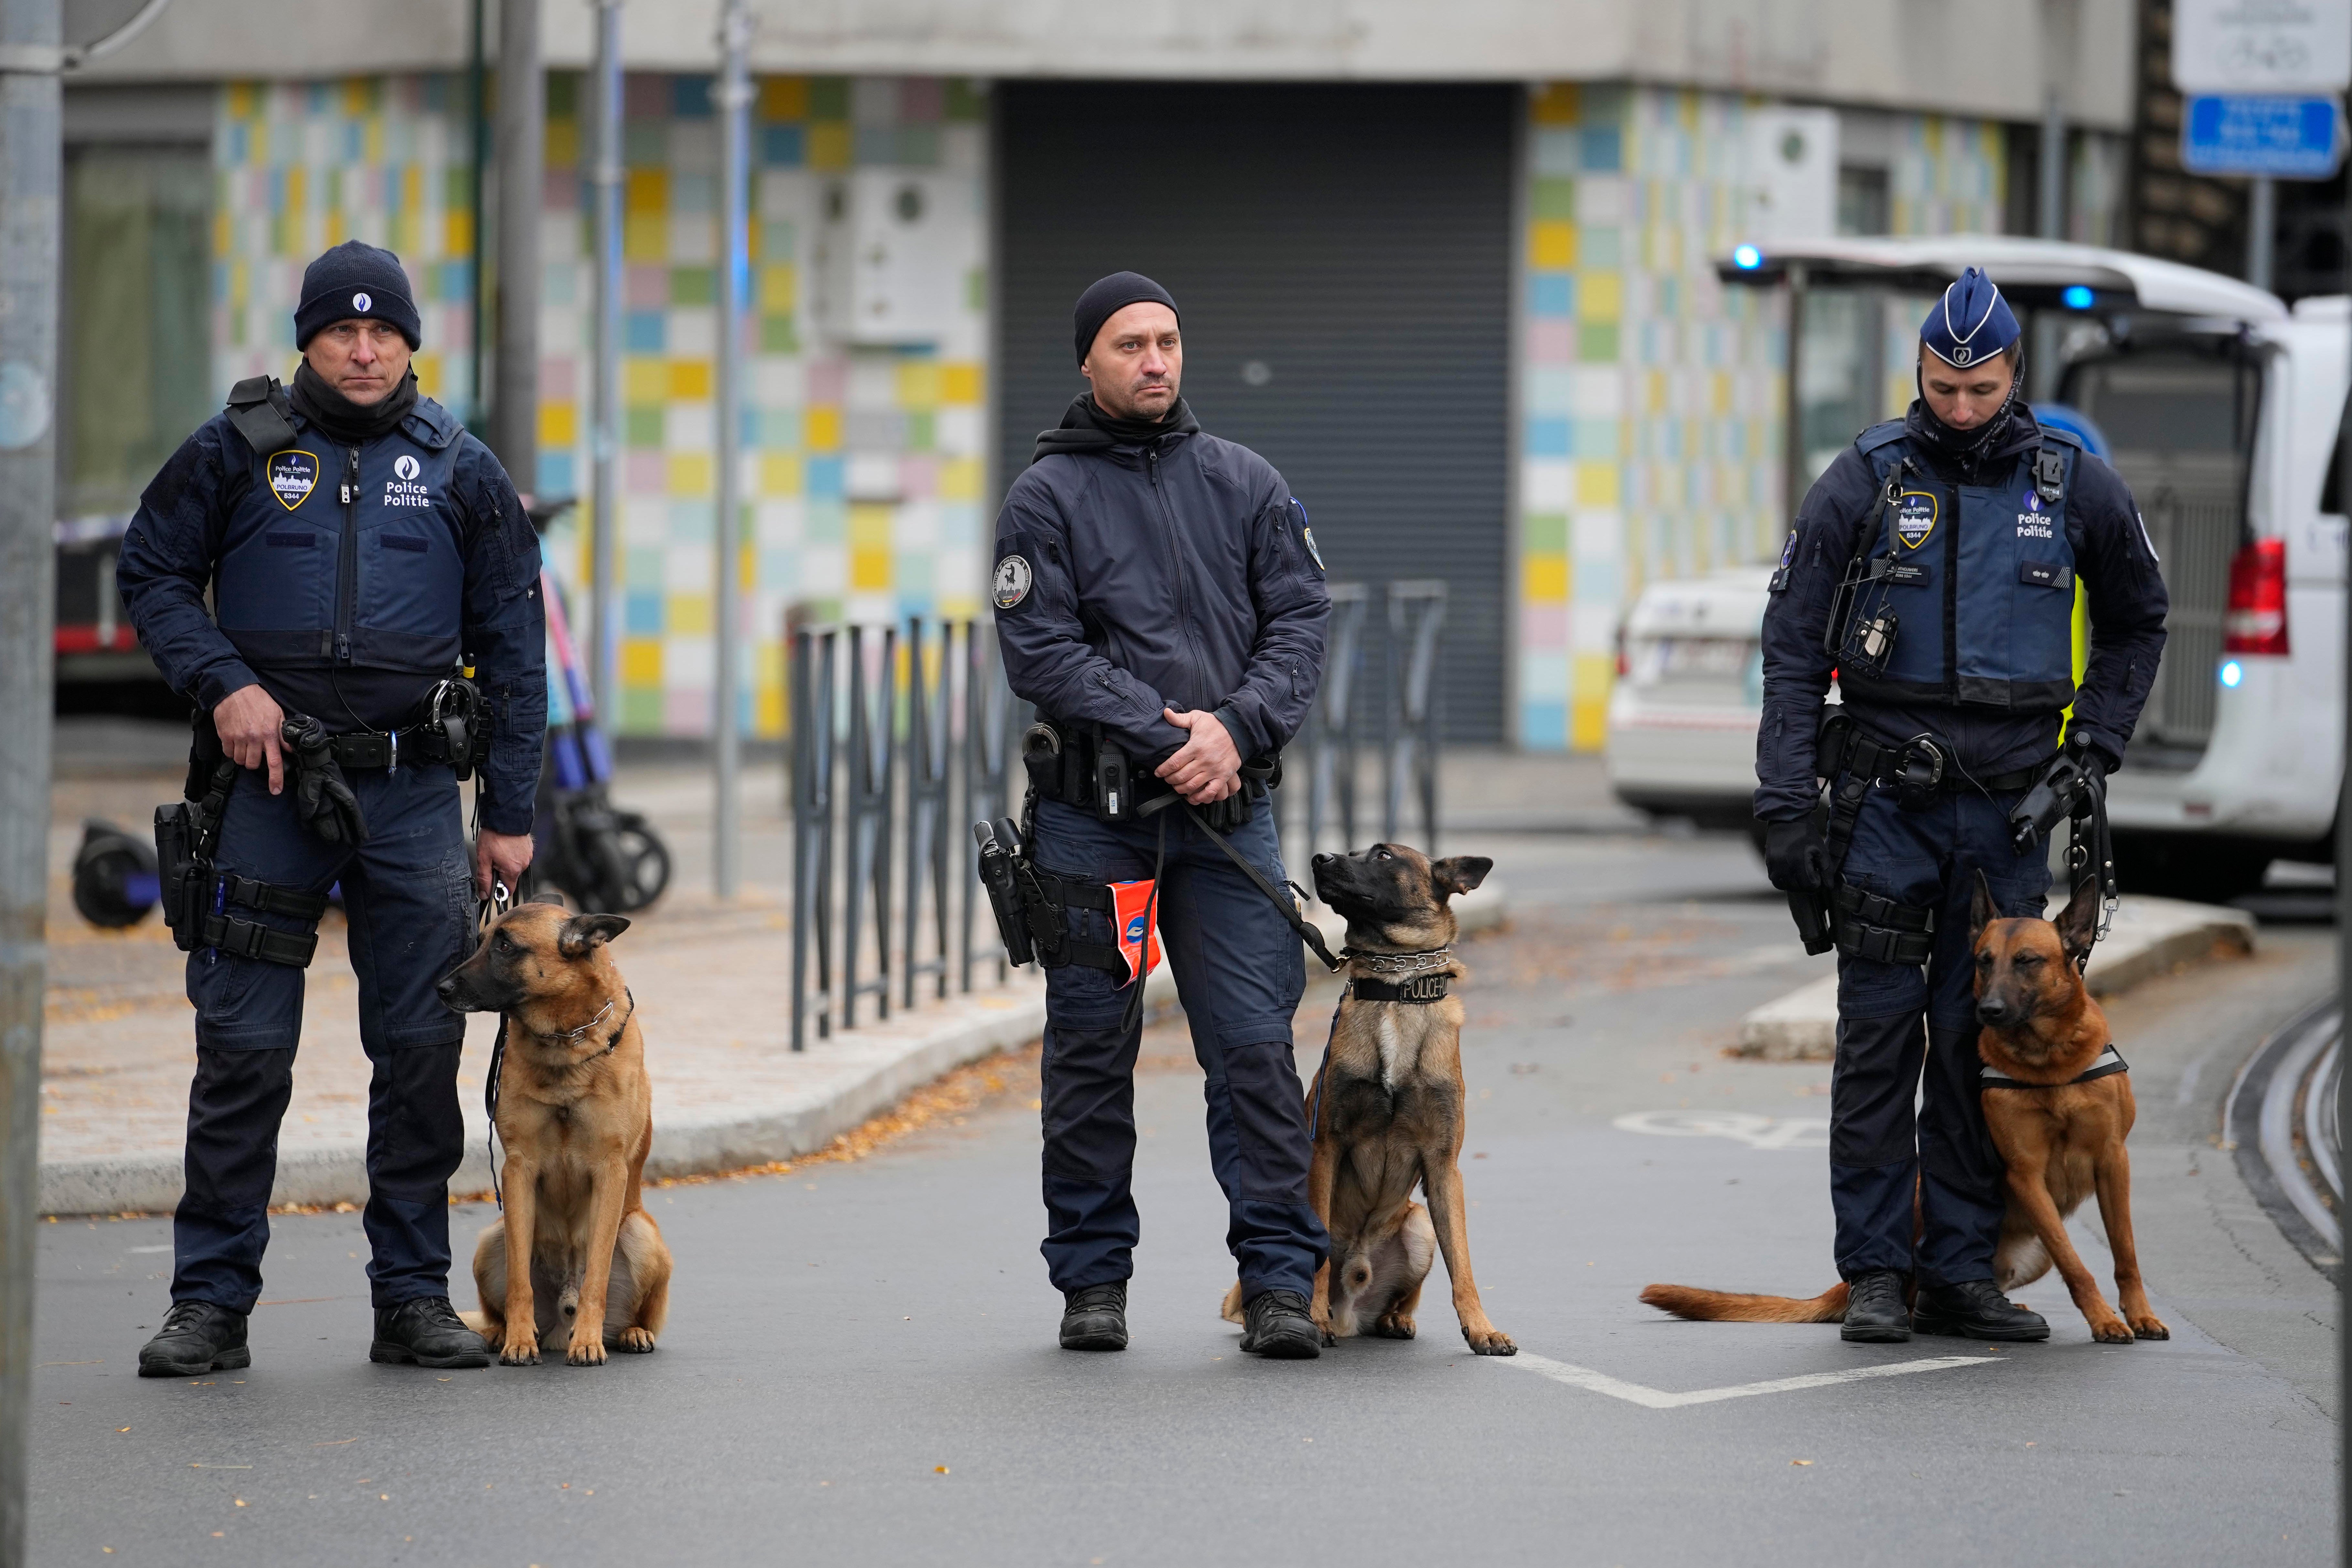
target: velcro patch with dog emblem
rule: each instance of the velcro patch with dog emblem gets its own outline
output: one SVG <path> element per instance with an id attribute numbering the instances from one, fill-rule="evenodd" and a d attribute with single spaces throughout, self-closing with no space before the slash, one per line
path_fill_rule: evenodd
<path id="1" fill-rule="evenodd" d="M 1020 605 L 1028 596 L 1034 577 L 1029 563 L 1022 554 L 1013 553 L 1001 558 L 992 576 L 992 599 L 999 610 L 1010 610 Z"/>
<path id="2" fill-rule="evenodd" d="M 1905 491 L 1896 500 L 1894 524 L 1895 534 L 1906 547 L 1916 550 L 1927 541 L 1937 524 L 1938 508 L 1937 498 L 1930 492 Z"/>
<path id="3" fill-rule="evenodd" d="M 269 460 L 268 473 L 269 488 L 279 501 L 289 511 L 297 509 L 315 488 L 320 472 L 320 459 L 309 452 L 298 449 L 278 452 Z"/>

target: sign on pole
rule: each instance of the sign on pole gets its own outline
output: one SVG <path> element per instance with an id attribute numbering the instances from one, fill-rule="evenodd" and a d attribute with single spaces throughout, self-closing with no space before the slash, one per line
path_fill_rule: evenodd
<path id="1" fill-rule="evenodd" d="M 2330 178 L 2342 160 L 2345 140 L 2343 119 L 2333 98 L 2231 96 L 2190 97 L 2183 118 L 2181 157 L 2183 167 L 2194 174 L 2313 180 Z"/>
<path id="2" fill-rule="evenodd" d="M 2174 0 L 2171 68 L 2176 89 L 2185 95 L 2306 95 L 2336 93 L 2352 85 L 2352 0 Z"/>

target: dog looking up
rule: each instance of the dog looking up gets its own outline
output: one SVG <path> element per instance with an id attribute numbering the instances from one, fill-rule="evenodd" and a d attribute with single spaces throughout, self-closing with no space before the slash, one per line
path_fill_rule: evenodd
<path id="1" fill-rule="evenodd" d="M 2056 921 L 2001 917 L 1980 871 L 1970 910 L 1986 1124 L 2007 1168 L 2008 1202 L 1994 1261 L 1996 1282 L 2004 1293 L 2040 1279 L 2054 1262 L 2097 1342 L 2116 1343 L 2168 1337 L 2168 1330 L 2152 1312 L 2140 1274 L 2131 1218 L 2126 1139 L 2137 1116 L 2128 1071 L 2113 1047 L 2105 1016 L 2084 985 L 2082 971 L 2096 935 L 2100 902 L 2095 880 L 2084 879 Z M 1848 1289 L 1843 1282 L 1812 1300 L 1729 1293 L 1663 1283 L 1648 1286 L 1640 1300 L 1675 1315 L 1701 1321 L 1831 1322 L 1843 1319 Z M 2065 1232 L 2064 1220 L 2094 1192 L 2115 1260 L 2123 1316 L 2110 1309 Z"/>
<path id="2" fill-rule="evenodd" d="M 641 1198 L 642 1173 L 652 1139 L 651 1099 L 635 1005 L 606 948 L 631 922 L 612 914 L 569 915 L 560 905 L 530 901 L 501 916 L 473 955 L 438 985 L 444 1003 L 459 1011 L 501 1013 L 505 1048 L 494 1122 L 503 1147 L 503 1215 L 482 1232 L 473 1262 L 481 1310 L 462 1317 L 499 1349 L 502 1363 L 525 1365 L 562 1348 L 570 1365 L 602 1365 L 607 1349 L 649 1353 L 665 1322 L 672 1258 Z M 524 1269 L 509 1267 L 516 1253 L 530 1259 Z"/>
<path id="3" fill-rule="evenodd" d="M 1445 1257 L 1455 1310 L 1466 1342 L 1480 1355 L 1512 1355 L 1517 1347 L 1485 1314 L 1471 1267 L 1459 1158 L 1465 1131 L 1465 1092 L 1459 1051 L 1464 1009 L 1450 987 L 1466 974 L 1449 951 L 1458 931 L 1449 899 L 1478 887 L 1493 865 L 1486 857 L 1456 857 L 1434 862 L 1406 846 L 1377 845 L 1355 856 L 1318 855 L 1311 862 L 1318 895 L 1348 919 L 1348 980 L 1323 1064 L 1306 1092 L 1313 1143 L 1308 1199 L 1330 1237 L 1331 1256 L 1316 1276 L 1311 1312 L 1328 1344 L 1360 1332 L 1394 1339 L 1414 1338 L 1420 1291 L 1437 1251 Z M 1239 1284 L 1225 1298 L 1224 1317 L 1242 1321 Z M 1428 1201 L 1427 1210 L 1411 1199 L 1417 1184 Z"/>

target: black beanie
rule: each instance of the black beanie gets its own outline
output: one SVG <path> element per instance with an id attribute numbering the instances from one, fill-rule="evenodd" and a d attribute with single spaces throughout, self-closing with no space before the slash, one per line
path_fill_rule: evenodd
<path id="1" fill-rule="evenodd" d="M 1076 363 L 1083 366 L 1094 342 L 1105 322 L 1124 306 L 1141 301 L 1160 302 L 1181 318 L 1172 296 L 1155 281 L 1137 272 L 1122 271 L 1103 278 L 1088 287 L 1079 298 L 1075 313 Z"/>
<path id="2" fill-rule="evenodd" d="M 324 327 L 347 319 L 373 318 L 385 322 L 400 331 L 413 352 L 421 345 L 421 318 L 410 292 L 409 279 L 395 254 L 352 239 L 327 250 L 305 269 L 300 301 L 294 317 L 297 347 L 301 350 Z"/>

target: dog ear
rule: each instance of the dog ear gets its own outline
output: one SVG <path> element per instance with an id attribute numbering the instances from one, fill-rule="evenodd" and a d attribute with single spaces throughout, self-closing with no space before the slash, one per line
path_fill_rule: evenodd
<path id="1" fill-rule="evenodd" d="M 1493 862 L 1488 857 L 1459 856 L 1435 861 L 1431 868 L 1432 879 L 1436 887 L 1448 896 L 1465 894 L 1479 887 L 1492 868 Z"/>
<path id="2" fill-rule="evenodd" d="M 1974 871 L 1974 885 L 1969 911 L 1969 948 L 1972 952 L 1990 923 L 2001 917 L 1984 872 L 1980 867 Z"/>
<path id="3" fill-rule="evenodd" d="M 632 922 L 625 917 L 604 913 L 592 913 L 574 916 L 565 922 L 560 940 L 560 952 L 565 958 L 575 959 L 586 956 L 594 946 L 610 941 L 627 930 Z"/>
<path id="4" fill-rule="evenodd" d="M 2070 900 L 2054 922 L 2062 945 L 2069 960 L 2079 968 L 2095 942 L 2100 913 L 2101 900 L 2096 879 L 2086 875 L 2075 887 Z"/>

